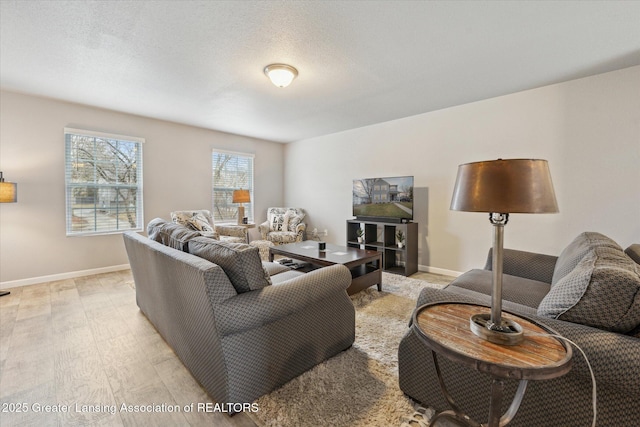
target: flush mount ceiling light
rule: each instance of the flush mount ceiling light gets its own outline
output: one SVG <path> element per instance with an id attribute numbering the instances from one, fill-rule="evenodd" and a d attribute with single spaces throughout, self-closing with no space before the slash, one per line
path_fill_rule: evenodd
<path id="1" fill-rule="evenodd" d="M 298 71 L 293 67 L 289 65 L 283 64 L 272 64 L 265 67 L 264 70 L 265 75 L 267 75 L 274 85 L 283 88 L 288 86 L 298 74 Z"/>

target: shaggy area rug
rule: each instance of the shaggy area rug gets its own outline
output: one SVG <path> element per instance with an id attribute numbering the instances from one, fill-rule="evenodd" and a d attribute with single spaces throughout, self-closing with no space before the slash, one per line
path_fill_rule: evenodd
<path id="1" fill-rule="evenodd" d="M 425 287 L 443 288 L 444 284 L 436 284 L 383 272 L 383 292 L 378 292 L 374 286 L 351 297 L 356 309 L 356 338 L 352 347 L 304 373 L 273 392 L 258 399 L 259 411 L 251 415 L 257 424 L 265 427 L 314 426 L 381 426 L 398 426 L 415 412 L 412 401 L 403 394 L 398 385 L 398 369 L 397 352 L 400 340 L 405 333 L 419 293 Z"/>

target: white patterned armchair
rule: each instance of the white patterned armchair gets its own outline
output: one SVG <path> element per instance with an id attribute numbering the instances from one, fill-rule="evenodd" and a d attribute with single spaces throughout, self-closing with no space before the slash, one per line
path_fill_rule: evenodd
<path id="1" fill-rule="evenodd" d="M 269 241 L 277 245 L 298 242 L 302 241 L 306 227 L 303 221 L 305 214 L 304 210 L 299 208 L 269 207 L 267 211 L 267 220 L 258 227 L 263 240 Z"/>
<path id="2" fill-rule="evenodd" d="M 172 222 L 180 224 L 194 230 L 199 231 L 201 235 L 222 241 L 236 243 L 247 243 L 247 228 L 242 226 L 232 225 L 215 225 L 213 219 L 209 210 L 186 210 L 184 211 L 175 211 L 170 213 Z"/>

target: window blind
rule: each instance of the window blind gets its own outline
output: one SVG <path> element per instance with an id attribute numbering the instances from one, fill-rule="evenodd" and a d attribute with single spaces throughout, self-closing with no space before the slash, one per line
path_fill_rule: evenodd
<path id="1" fill-rule="evenodd" d="M 253 205 L 254 198 L 253 191 L 253 178 L 254 154 L 232 152 L 213 149 L 212 156 L 213 207 L 212 211 L 215 222 L 228 223 L 237 222 L 237 209 L 239 205 L 232 202 L 233 191 L 241 189 L 248 190 L 250 194 L 250 203 L 243 203 L 245 210 L 245 216 L 248 216 L 249 221 L 253 221 L 254 216 Z"/>
<path id="2" fill-rule="evenodd" d="M 68 236 L 104 234 L 130 230 L 143 231 L 142 148 L 145 139 L 69 128 L 65 128 L 65 175 L 66 197 L 66 232 Z"/>

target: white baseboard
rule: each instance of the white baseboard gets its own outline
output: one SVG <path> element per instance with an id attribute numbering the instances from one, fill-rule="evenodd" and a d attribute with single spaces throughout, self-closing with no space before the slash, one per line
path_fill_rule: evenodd
<path id="1" fill-rule="evenodd" d="M 424 272 L 437 274 L 450 276 L 457 277 L 464 273 L 461 272 L 429 266 L 419 265 L 417 270 Z"/>
<path id="2" fill-rule="evenodd" d="M 43 283 L 79 277 L 92 275 L 106 273 L 128 269 L 130 268 L 130 264 L 119 265 L 99 268 L 84 270 L 63 273 L 17 280 L 0 282 L 0 289 L 6 289 Z"/>

